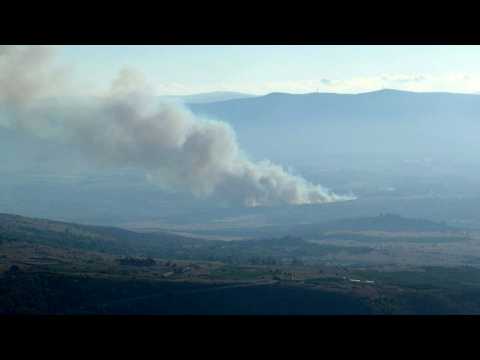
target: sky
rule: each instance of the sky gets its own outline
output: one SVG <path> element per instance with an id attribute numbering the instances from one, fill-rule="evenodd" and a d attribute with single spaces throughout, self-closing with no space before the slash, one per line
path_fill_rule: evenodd
<path id="1" fill-rule="evenodd" d="M 112 81 L 123 68 L 142 73 L 156 95 L 183 95 L 217 91 L 235 91 L 260 95 L 272 92 L 306 93 L 313 92 L 361 93 L 385 88 L 414 91 L 439 91 L 469 93 L 480 93 L 480 46 L 345 46 L 295 46 L 291 45 L 279 46 L 256 45 L 252 46 L 188 46 L 184 45 L 162 46 L 106 46 L 102 45 L 84 46 L 60 46 L 58 61 L 62 64 L 67 64 L 77 80 L 76 89 L 82 95 L 100 94 L 108 90 Z"/>

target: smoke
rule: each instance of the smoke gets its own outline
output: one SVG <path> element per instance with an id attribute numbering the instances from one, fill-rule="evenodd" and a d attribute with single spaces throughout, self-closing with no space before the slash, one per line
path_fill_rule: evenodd
<path id="1" fill-rule="evenodd" d="M 62 81 L 63 75 L 59 69 L 55 69 L 52 65 L 54 60 L 55 48 L 52 46 L 18 46 L 0 45 L 0 102 L 16 107 L 27 106 L 32 100 L 41 96 L 48 96 Z"/>
<path id="2" fill-rule="evenodd" d="M 164 188 L 191 192 L 197 196 L 215 196 L 248 206 L 259 206 L 285 204 L 308 204 L 332 202 L 352 199 L 351 197 L 339 196 L 320 186 L 312 184 L 301 177 L 287 172 L 280 166 L 267 161 L 252 162 L 240 149 L 233 130 L 228 124 L 198 117 L 180 104 L 158 104 L 142 76 L 131 70 L 123 70 L 113 82 L 110 93 L 101 102 L 72 109 L 64 114 L 55 113 L 50 109 L 33 109 L 29 105 L 33 99 L 47 94 L 52 83 L 47 80 L 51 70 L 52 50 L 41 47 L 29 47 L 22 50 L 5 46 L 0 48 L 0 102 L 14 107 L 13 125 L 40 136 L 47 134 L 81 150 L 86 158 L 98 164 L 115 167 L 133 167 L 145 170 L 148 179 Z M 39 55 L 32 60 L 31 55 Z"/>

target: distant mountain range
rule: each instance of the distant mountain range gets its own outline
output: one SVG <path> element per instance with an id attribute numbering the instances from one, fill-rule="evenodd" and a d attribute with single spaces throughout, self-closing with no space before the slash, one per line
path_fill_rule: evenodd
<path id="1" fill-rule="evenodd" d="M 396 118 L 405 119 L 424 117 L 431 117 L 437 115 L 444 117 L 465 117 L 478 116 L 480 107 L 480 97 L 476 94 L 467 94 L 430 92 L 413 92 L 386 89 L 377 91 L 357 94 L 320 93 L 293 94 L 285 93 L 271 93 L 267 95 L 219 101 L 213 101 L 207 104 L 192 105 L 191 107 L 195 112 L 204 113 L 223 118 L 237 125 L 247 122 L 255 122 L 257 126 L 263 122 L 289 120 L 297 123 L 301 121 L 341 121 L 352 120 L 363 121 L 367 115 L 370 120 L 387 120 L 396 114 Z M 231 110 L 242 110 L 237 112 Z"/>
<path id="2" fill-rule="evenodd" d="M 190 105 L 195 113 L 229 122 L 235 129 L 241 144 L 249 153 L 259 158 L 266 157 L 280 161 L 285 160 L 305 160 L 310 162 L 318 160 L 319 156 L 335 154 L 398 154 L 402 156 L 431 156 L 437 154 L 451 154 L 468 156 L 480 150 L 480 143 L 476 134 L 480 133 L 480 96 L 475 94 L 433 93 L 421 93 L 392 90 L 386 90 L 357 94 L 312 93 L 302 94 L 272 93 L 264 96 Z"/>
<path id="3" fill-rule="evenodd" d="M 212 92 L 196 94 L 179 96 L 161 96 L 160 99 L 170 99 L 183 101 L 183 102 L 192 104 L 205 103 L 212 102 L 225 101 L 244 98 L 251 98 L 257 96 L 255 95 L 237 92 L 225 91 L 216 91 Z"/>

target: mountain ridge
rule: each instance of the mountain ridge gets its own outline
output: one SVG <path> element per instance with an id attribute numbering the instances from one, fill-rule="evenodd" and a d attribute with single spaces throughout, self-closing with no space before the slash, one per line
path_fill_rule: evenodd
<path id="1" fill-rule="evenodd" d="M 453 149 L 461 152 L 454 157 L 471 155 L 480 149 L 474 134 L 480 132 L 480 97 L 476 94 L 469 94 L 430 92 L 413 92 L 386 89 L 378 91 L 358 94 L 314 93 L 302 94 L 272 93 L 259 97 L 189 105 L 190 109 L 199 116 L 225 121 L 233 127 L 237 134 L 239 141 L 248 153 L 259 158 L 268 158 L 278 162 L 312 162 L 318 159 L 317 155 L 367 152 L 381 154 L 397 153 L 407 157 L 426 156 L 435 153 L 448 155 L 447 149 Z M 409 147 L 404 146 L 408 138 Z"/>

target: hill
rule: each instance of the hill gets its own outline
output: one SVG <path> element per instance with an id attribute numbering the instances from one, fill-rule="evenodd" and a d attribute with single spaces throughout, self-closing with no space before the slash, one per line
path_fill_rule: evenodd
<path id="1" fill-rule="evenodd" d="M 191 105 L 192 110 L 225 119 L 236 126 L 247 124 L 261 125 L 269 123 L 276 124 L 291 121 L 297 124 L 311 122 L 345 121 L 352 120 L 362 123 L 368 120 L 394 121 L 424 118 L 476 118 L 480 113 L 480 97 L 476 94 L 412 92 L 386 89 L 378 91 L 356 94 L 318 93 L 297 94 L 279 93 L 272 93 L 262 96 Z"/>
<path id="2" fill-rule="evenodd" d="M 326 162 L 331 155 L 347 154 L 351 157 L 343 159 L 343 164 L 352 163 L 351 159 L 362 157 L 369 159 L 371 164 L 374 158 L 398 156 L 405 158 L 424 156 L 459 158 L 460 153 L 466 159 L 474 159 L 471 152 L 480 150 L 478 142 L 473 135 L 480 130 L 480 97 L 475 94 L 431 93 L 420 93 L 391 90 L 383 90 L 373 92 L 357 94 L 314 93 L 302 94 L 273 93 L 263 96 L 201 104 L 191 104 L 190 107 L 195 113 L 229 122 L 236 130 L 241 144 L 251 155 L 261 158 L 265 157 L 278 161 L 294 161 L 298 163 Z"/>
<path id="3" fill-rule="evenodd" d="M 24 244 L 27 249 L 34 248 L 39 245 L 46 246 L 59 251 L 69 251 L 74 250 L 100 253 L 121 256 L 154 257 L 166 259 L 176 259 L 206 261 L 221 261 L 233 264 L 258 263 L 267 263 L 272 264 L 284 262 L 291 263 L 299 257 L 308 257 L 316 261 L 325 255 L 338 253 L 342 251 L 352 254 L 370 252 L 368 247 L 353 247 L 345 248 L 341 246 L 312 244 L 299 238 L 288 237 L 270 238 L 254 241 L 229 241 L 194 239 L 164 232 L 141 233 L 112 227 L 90 226 L 5 214 L 0 214 L 0 243 L 11 244 L 15 245 Z"/>
<path id="4" fill-rule="evenodd" d="M 161 256 L 168 256 L 182 245 L 186 246 L 199 243 L 199 241 L 171 234 L 159 232 L 152 234 L 139 233 L 112 227 L 90 226 L 43 219 L 32 218 L 8 214 L 0 214 L 0 242 L 20 242 L 29 244 L 44 245 L 56 248 L 86 250 L 114 254 Z"/>

